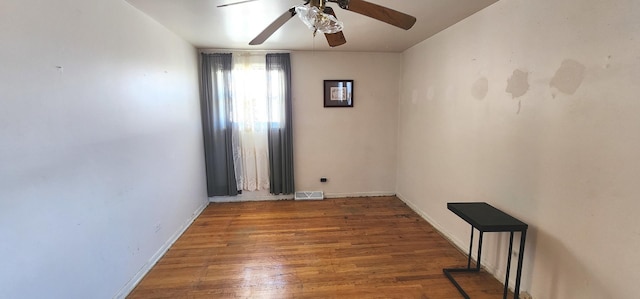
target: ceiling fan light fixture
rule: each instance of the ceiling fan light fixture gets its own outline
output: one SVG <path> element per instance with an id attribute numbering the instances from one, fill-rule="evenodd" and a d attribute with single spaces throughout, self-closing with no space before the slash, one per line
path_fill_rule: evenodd
<path id="1" fill-rule="evenodd" d="M 316 31 L 327 34 L 331 34 L 339 32 L 343 30 L 344 26 L 343 22 L 337 20 L 334 16 L 327 14 L 323 12 L 317 7 L 313 6 L 308 6 L 300 5 L 295 7 L 296 13 L 301 20 L 307 25 L 309 29 L 314 30 L 314 35 Z"/>

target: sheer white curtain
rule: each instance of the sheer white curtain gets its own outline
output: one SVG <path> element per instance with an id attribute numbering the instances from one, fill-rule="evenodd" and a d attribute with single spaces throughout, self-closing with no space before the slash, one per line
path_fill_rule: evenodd
<path id="1" fill-rule="evenodd" d="M 233 112 L 232 120 L 233 124 L 233 152 L 238 190 L 252 191 L 269 189 L 269 164 L 268 141 L 268 111 L 265 63 L 265 55 L 252 55 L 244 53 L 233 55 L 233 67 L 232 76 L 233 88 L 232 92 Z"/>

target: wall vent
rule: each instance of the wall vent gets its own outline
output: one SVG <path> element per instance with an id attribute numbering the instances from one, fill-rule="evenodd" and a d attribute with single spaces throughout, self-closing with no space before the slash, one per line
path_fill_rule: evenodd
<path id="1" fill-rule="evenodd" d="M 322 191 L 299 191 L 295 192 L 295 200 L 323 200 L 324 196 Z"/>

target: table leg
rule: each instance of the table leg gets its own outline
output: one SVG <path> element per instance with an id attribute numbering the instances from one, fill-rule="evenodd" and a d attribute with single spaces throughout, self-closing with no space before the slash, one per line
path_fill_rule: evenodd
<path id="1" fill-rule="evenodd" d="M 468 261 L 467 268 L 470 269 L 471 269 L 471 264 L 472 250 L 473 244 L 474 232 L 474 228 L 475 227 L 471 226 L 471 235 L 469 248 Z"/>
<path id="2" fill-rule="evenodd" d="M 480 235 L 478 253 L 478 260 L 476 268 L 471 268 L 471 263 L 473 246 L 474 232 L 475 228 L 471 225 L 471 233 L 468 257 L 468 262 L 466 268 L 452 268 L 442 269 L 445 275 L 452 283 L 460 293 L 465 299 L 471 299 L 468 295 L 459 284 L 455 280 L 451 273 L 462 272 L 460 273 L 471 272 L 478 272 L 480 269 L 480 260 L 482 241 L 483 237 L 483 233 L 484 232 L 480 231 Z"/>
<path id="3" fill-rule="evenodd" d="M 481 255 L 483 236 L 483 231 L 480 231 L 480 235 L 479 239 L 478 250 L 476 266 L 476 271 L 480 272 L 481 262 Z"/>
<path id="4" fill-rule="evenodd" d="M 522 268 L 526 236 L 526 230 L 522 230 L 521 235 L 520 246 L 519 255 L 517 273 L 516 279 L 516 283 L 514 291 L 514 295 L 515 299 L 519 299 L 520 284 Z"/>
<path id="5" fill-rule="evenodd" d="M 514 232 L 510 232 L 510 237 L 508 255 L 505 283 L 503 295 L 503 299 L 506 299 L 508 294 L 508 288 L 510 271 L 511 261 L 511 254 L 513 246 L 513 240 Z"/>

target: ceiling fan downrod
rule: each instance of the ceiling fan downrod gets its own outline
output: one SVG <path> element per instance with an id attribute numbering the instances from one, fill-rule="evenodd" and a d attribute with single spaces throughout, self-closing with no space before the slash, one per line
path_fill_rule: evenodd
<path id="1" fill-rule="evenodd" d="M 323 11 L 325 6 L 326 0 L 311 0 L 309 4 L 312 7 L 316 7 L 321 11 Z"/>

